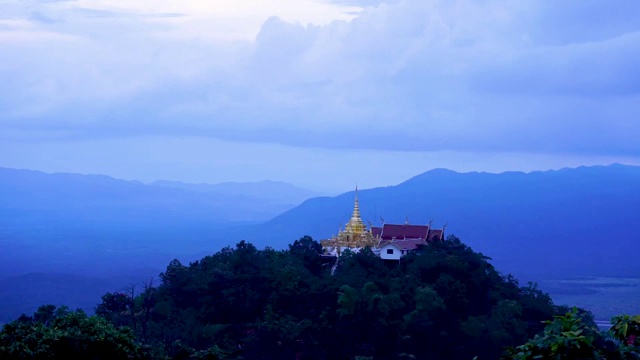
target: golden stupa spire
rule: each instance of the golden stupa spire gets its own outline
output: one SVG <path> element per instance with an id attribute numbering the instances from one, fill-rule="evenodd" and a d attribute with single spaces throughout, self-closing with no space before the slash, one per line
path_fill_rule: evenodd
<path id="1" fill-rule="evenodd" d="M 324 249 L 334 254 L 340 255 L 343 249 L 348 248 L 352 249 L 357 248 L 371 247 L 375 246 L 380 241 L 372 235 L 371 230 L 367 230 L 366 226 L 362 220 L 360 212 L 358 194 L 358 187 L 356 183 L 353 212 L 351 217 L 344 227 L 344 231 L 340 226 L 338 235 L 330 239 L 322 240 L 321 243 Z"/>
<path id="2" fill-rule="evenodd" d="M 355 195 L 354 208 L 353 213 L 351 218 L 353 219 L 357 219 L 361 221 L 360 211 L 359 209 L 358 192 L 358 188 L 356 183 Z"/>
<path id="3" fill-rule="evenodd" d="M 365 231 L 365 225 L 361 218 L 359 206 L 358 195 L 358 188 L 356 183 L 354 206 L 352 215 L 349 221 L 346 225 L 346 230 L 357 233 L 361 233 Z"/>

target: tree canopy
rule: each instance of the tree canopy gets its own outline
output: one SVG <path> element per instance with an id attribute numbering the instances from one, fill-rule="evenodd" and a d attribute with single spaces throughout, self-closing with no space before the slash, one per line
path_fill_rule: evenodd
<path id="1" fill-rule="evenodd" d="M 209 352 L 222 359 L 353 359 L 359 356 L 394 359 L 411 358 L 447 359 L 498 358 L 504 346 L 521 344 L 544 328 L 542 321 L 552 318 L 555 308 L 550 298 L 531 284 L 520 286 L 515 278 L 498 273 L 483 255 L 475 252 L 454 237 L 443 242 L 424 247 L 406 256 L 399 262 L 384 262 L 367 248 L 357 253 L 345 251 L 339 259 L 321 257 L 319 244 L 309 237 L 304 237 L 291 244 L 287 250 L 257 249 L 250 243 L 243 242 L 185 266 L 174 259 L 160 276 L 161 282 L 145 302 L 143 293 L 129 300 L 121 294 L 107 294 L 97 309 L 98 313 L 116 323 L 134 328 L 138 337 L 162 349 L 171 357 Z M 146 309 L 144 303 L 153 304 Z"/>
<path id="2" fill-rule="evenodd" d="M 640 323 L 640 317 L 619 316 L 612 319 L 612 327 L 609 334 L 599 331 L 597 327 L 585 320 L 584 316 L 575 308 L 563 315 L 558 315 L 552 320 L 547 320 L 544 331 L 522 345 L 515 348 L 508 348 L 502 360 L 567 359 L 621 360 L 626 359 L 640 359 L 640 352 L 635 341 Z"/>
<path id="3" fill-rule="evenodd" d="M 615 317 L 611 335 L 599 333 L 589 313 L 555 306 L 550 297 L 532 283 L 522 285 L 512 276 L 499 273 L 484 255 L 475 252 L 452 235 L 446 241 L 434 243 L 409 253 L 399 261 L 384 262 L 368 248 L 355 252 L 345 250 L 339 259 L 320 256 L 321 245 L 309 237 L 298 239 L 285 250 L 259 249 L 244 241 L 186 265 L 175 259 L 169 263 L 156 286 L 150 281 L 139 288 L 131 287 L 124 291 L 105 294 L 96 308 L 96 316 L 88 317 L 83 313 L 50 306 L 41 307 L 33 316 L 25 316 L 5 326 L 0 333 L 0 359 L 52 359 L 76 357 L 95 359 L 297 359 L 467 359 L 601 359 L 636 358 L 640 318 L 625 316 Z"/>
<path id="4" fill-rule="evenodd" d="M 23 316 L 17 320 L 4 326 L 0 334 L 0 359 L 7 360 L 31 359 L 36 360 L 42 359 L 53 360 L 81 359 L 104 360 L 137 360 L 150 359 L 151 357 L 143 352 L 130 328 L 124 327 L 116 327 L 103 318 L 96 316 L 89 317 L 82 311 L 69 312 L 65 307 L 57 308 L 51 304 L 39 308 L 37 312 L 31 317 Z"/>

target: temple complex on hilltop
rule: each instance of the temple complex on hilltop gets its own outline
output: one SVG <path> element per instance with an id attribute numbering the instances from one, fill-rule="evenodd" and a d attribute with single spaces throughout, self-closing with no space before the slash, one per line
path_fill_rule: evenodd
<path id="1" fill-rule="evenodd" d="M 415 249 L 419 246 L 428 244 L 435 241 L 443 241 L 445 236 L 444 232 L 446 225 L 441 229 L 431 229 L 431 223 L 424 225 L 409 225 L 408 221 L 404 224 L 384 224 L 380 227 L 370 226 L 368 230 L 361 218 L 358 197 L 358 191 L 356 186 L 354 206 L 352 216 L 346 224 L 344 230 L 340 229 L 337 235 L 329 239 L 320 241 L 325 255 L 338 256 L 345 248 L 356 252 L 365 247 L 369 247 L 383 259 L 398 259 L 407 252 Z"/>

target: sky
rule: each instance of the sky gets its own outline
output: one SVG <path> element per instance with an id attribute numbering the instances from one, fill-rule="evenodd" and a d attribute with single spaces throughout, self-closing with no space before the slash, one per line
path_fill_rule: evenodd
<path id="1" fill-rule="evenodd" d="M 429 169 L 442 167 L 460 171 L 528 171 L 611 163 L 640 164 L 640 2 L 633 0 L 608 1 L 460 0 L 269 0 L 0 0 L 0 166 L 53 172 L 96 173 L 145 182 L 160 179 L 201 182 L 280 180 L 316 190 L 331 192 L 395 184 Z"/>

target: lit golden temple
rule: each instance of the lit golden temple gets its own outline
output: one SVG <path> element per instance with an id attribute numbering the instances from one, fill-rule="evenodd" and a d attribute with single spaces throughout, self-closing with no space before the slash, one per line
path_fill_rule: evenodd
<path id="1" fill-rule="evenodd" d="M 340 254 L 341 250 L 345 248 L 354 249 L 358 249 L 366 247 L 375 247 L 380 240 L 374 236 L 371 230 L 367 228 L 361 218 L 360 213 L 358 197 L 358 191 L 356 186 L 354 206 L 353 212 L 350 220 L 346 223 L 344 231 L 340 228 L 338 235 L 326 240 L 322 240 L 321 244 L 326 252 L 334 254 Z"/>
<path id="2" fill-rule="evenodd" d="M 344 229 L 340 228 L 338 234 L 329 239 L 320 241 L 324 255 L 333 256 L 339 256 L 344 249 L 349 249 L 356 252 L 366 247 L 370 248 L 383 259 L 398 259 L 409 251 L 415 250 L 421 245 L 426 245 L 435 241 L 444 241 L 446 224 L 442 229 L 433 229 L 430 221 L 428 225 L 409 225 L 408 220 L 403 224 L 384 224 L 380 227 L 371 226 L 368 228 L 361 219 L 357 185 L 356 187 L 353 212 Z"/>

